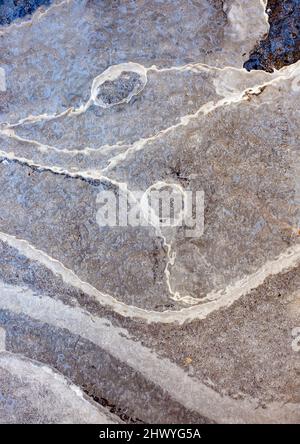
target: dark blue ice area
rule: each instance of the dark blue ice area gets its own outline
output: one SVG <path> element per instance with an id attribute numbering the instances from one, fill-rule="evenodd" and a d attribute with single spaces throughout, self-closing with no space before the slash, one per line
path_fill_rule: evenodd
<path id="1" fill-rule="evenodd" d="M 37 8 L 43 5 L 49 6 L 52 0 L 0 0 L 0 25 L 5 25 L 9 24 L 18 18 L 22 18 L 33 13 Z"/>

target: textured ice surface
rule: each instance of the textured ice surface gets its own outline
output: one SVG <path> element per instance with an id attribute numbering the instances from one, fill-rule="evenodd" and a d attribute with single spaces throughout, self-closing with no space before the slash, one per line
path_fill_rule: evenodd
<path id="1" fill-rule="evenodd" d="M 108 424 L 121 423 L 119 419 L 101 409 L 93 403 L 89 402 L 80 389 L 64 378 L 59 374 L 46 366 L 16 356 L 9 353 L 2 352 L 0 358 L 0 375 L 1 385 L 0 408 L 0 423 L 35 423 L 89 423 Z"/>
<path id="2" fill-rule="evenodd" d="M 260 70 L 248 72 L 242 67 L 252 49 L 270 31 L 264 3 L 260 0 L 142 1 L 71 1 L 55 2 L 50 7 L 0 29 L 0 329 L 4 385 L 10 388 L 5 397 L 15 396 L 12 388 L 25 368 L 40 362 L 65 381 L 69 380 L 106 409 L 100 413 L 109 418 L 109 409 L 128 422 L 299 422 L 299 357 L 292 347 L 292 331 L 299 323 L 299 268 L 300 264 L 299 225 L 300 184 L 299 179 L 299 62 L 270 73 Z M 161 187 L 204 192 L 204 234 L 191 238 L 182 227 L 159 230 L 157 219 L 148 226 L 99 226 L 96 215 L 108 191 L 132 199 L 135 191 L 148 192 Z M 32 380 L 25 383 L 28 396 L 23 403 L 15 403 L 15 417 L 18 422 L 44 398 Z M 53 388 L 48 410 L 39 410 L 38 421 L 58 422 L 55 412 L 60 408 Z M 77 398 L 68 397 L 74 412 L 67 419 L 76 423 Z M 13 359 L 22 361 L 16 374 L 11 371 Z M 3 422 L 8 422 L 4 401 Z"/>

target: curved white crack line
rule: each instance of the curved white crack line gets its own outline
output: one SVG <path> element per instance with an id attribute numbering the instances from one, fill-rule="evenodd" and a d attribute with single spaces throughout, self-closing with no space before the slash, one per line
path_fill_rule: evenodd
<path id="1" fill-rule="evenodd" d="M 81 154 L 86 155 L 90 155 L 91 152 L 100 152 L 103 148 L 105 152 L 118 148 L 117 149 L 127 148 L 126 151 L 107 160 L 108 165 L 101 170 L 102 173 L 109 170 L 123 161 L 130 153 L 142 150 L 147 144 L 155 141 L 172 131 L 180 127 L 189 125 L 190 120 L 198 117 L 201 113 L 205 115 L 218 108 L 224 106 L 228 106 L 233 103 L 237 103 L 248 100 L 247 92 L 251 95 L 252 87 L 240 93 L 240 96 L 229 101 L 227 97 L 215 103 L 211 101 L 204 104 L 194 113 L 180 117 L 180 119 L 178 123 L 159 131 L 155 134 L 146 138 L 141 138 L 130 144 L 121 144 L 117 143 L 112 145 L 103 145 L 97 148 L 93 148 L 87 147 L 81 150 L 77 149 L 61 149 L 54 146 L 41 143 L 33 139 L 27 139 L 17 135 L 12 128 L 19 126 L 19 124 L 9 125 L 3 125 L 4 130 L 0 128 L 0 135 L 24 143 L 35 145 L 40 152 L 51 151 L 71 155 Z M 63 113 L 68 114 L 70 110 Z M 257 86 L 258 89 L 263 86 Z M 50 121 L 53 117 L 49 117 Z"/>
<path id="2" fill-rule="evenodd" d="M 119 149 L 128 148 L 132 145 L 128 144 L 122 144 L 120 141 L 113 145 L 106 144 L 99 147 L 94 148 L 90 147 L 86 147 L 82 149 L 77 149 L 59 148 L 55 146 L 41 143 L 33 139 L 27 139 L 22 137 L 15 133 L 14 129 L 2 129 L 0 124 L 0 136 L 1 136 L 23 143 L 35 146 L 41 153 L 54 151 L 60 154 L 65 154 L 69 156 L 83 155 L 90 156 L 91 153 L 104 154 L 114 149 Z"/>
<path id="3" fill-rule="evenodd" d="M 147 144 L 155 141 L 179 127 L 187 126 L 191 120 L 198 117 L 201 113 L 205 115 L 218 108 L 224 106 L 228 106 L 233 103 L 238 103 L 242 101 L 247 101 L 248 97 L 247 93 L 251 95 L 252 87 L 240 93 L 240 95 L 231 100 L 225 98 L 215 103 L 210 101 L 201 106 L 195 113 L 181 117 L 178 123 L 164 129 L 153 135 L 146 138 L 142 138 L 130 144 L 123 144 L 103 145 L 97 148 L 91 148 L 87 147 L 82 150 L 74 149 L 60 149 L 54 146 L 46 145 L 32 139 L 27 139 L 17 135 L 12 128 L 18 126 L 18 124 L 10 125 L 9 126 L 3 125 L 0 131 L 0 135 L 24 143 L 35 145 L 40 152 L 51 151 L 71 155 L 81 154 L 86 155 L 90 155 L 91 152 L 99 152 L 103 150 L 106 152 L 117 148 L 118 149 L 127 148 L 126 151 L 107 160 L 108 165 L 100 171 L 103 173 L 115 167 L 119 163 L 125 160 L 130 153 L 142 150 Z M 70 110 L 69 110 L 63 114 L 69 114 Z M 263 87 L 258 85 L 257 90 Z M 255 90 L 252 94 L 258 94 Z"/>
<path id="4" fill-rule="evenodd" d="M 138 63 L 129 62 L 119 64 L 110 66 L 100 74 L 93 79 L 91 89 L 90 96 L 87 102 L 79 106 L 78 108 L 70 107 L 60 113 L 44 114 L 34 116 L 32 115 L 26 117 L 15 123 L 2 122 L 1 127 L 5 129 L 12 129 L 19 126 L 30 123 L 36 123 L 42 121 L 49 121 L 66 116 L 76 116 L 84 113 L 93 105 L 106 109 L 124 103 L 128 103 L 133 96 L 140 94 L 147 84 L 147 68 Z M 116 80 L 122 72 L 131 72 L 139 74 L 142 85 L 136 88 L 135 88 L 124 98 L 118 102 L 111 104 L 107 104 L 98 98 L 99 91 L 99 87 L 107 81 Z"/>
<path id="5" fill-rule="evenodd" d="M 123 423 L 119 418 L 95 402 L 84 393 L 80 387 L 76 385 L 67 377 L 50 365 L 40 361 L 26 357 L 22 354 L 0 349 L 0 368 L 19 378 L 24 381 L 28 380 L 28 377 L 35 381 L 41 382 L 41 384 L 46 384 L 49 389 L 56 391 L 56 396 L 63 397 L 64 400 L 74 396 L 78 403 L 77 408 L 77 422 L 82 415 L 85 422 L 101 424 Z M 69 421 L 74 418 L 69 418 L 70 413 L 63 419 Z"/>
<path id="6" fill-rule="evenodd" d="M 170 267 L 174 266 L 176 256 L 176 252 L 173 252 L 171 243 L 167 242 L 166 236 L 163 235 L 159 221 L 153 209 L 147 205 L 145 209 L 145 200 L 149 192 L 154 188 L 166 186 L 170 186 L 178 188 L 181 193 L 185 193 L 180 184 L 169 183 L 164 181 L 160 181 L 153 184 L 148 187 L 145 192 L 141 203 L 138 202 L 134 194 L 128 188 L 126 183 L 119 182 L 96 172 L 85 172 L 81 171 L 80 174 L 63 169 L 59 167 L 42 165 L 23 158 L 17 157 L 11 153 L 6 153 L 0 150 L 0 162 L 17 162 L 18 164 L 27 166 L 36 169 L 41 172 L 48 172 L 76 179 L 82 179 L 89 182 L 97 180 L 110 183 L 118 188 L 122 192 L 124 192 L 129 195 L 132 201 L 139 205 L 146 219 L 155 230 L 156 235 L 162 239 L 162 246 L 166 253 L 166 263 L 164 273 L 169 294 L 170 299 L 179 302 L 190 305 L 201 304 L 212 299 L 210 294 L 201 299 L 199 299 L 189 295 L 182 295 L 177 291 L 172 289 Z M 147 211 L 150 211 L 151 216 L 149 220 L 147 215 Z"/>
<path id="7" fill-rule="evenodd" d="M 154 229 L 157 236 L 161 238 L 163 243 L 162 245 L 166 252 L 167 258 L 166 265 L 164 271 L 167 286 L 169 293 L 169 297 L 173 300 L 194 306 L 197 305 L 205 306 L 205 303 L 217 299 L 223 290 L 216 292 L 212 292 L 200 299 L 194 297 L 189 295 L 182 295 L 177 291 L 172 289 L 171 280 L 170 267 L 174 266 L 176 256 L 176 252 L 172 252 L 172 247 L 171 243 L 168 243 L 166 237 L 163 235 L 159 221 L 153 209 L 148 206 L 143 210 L 143 203 L 138 202 L 136 197 L 132 191 L 127 187 L 127 183 L 117 181 L 96 171 L 74 172 L 58 167 L 38 164 L 26 159 L 18 157 L 11 153 L 6 153 L 0 150 L 0 162 L 14 162 L 36 169 L 41 172 L 48 172 L 76 179 L 82 179 L 88 182 L 97 181 L 107 182 L 115 186 L 121 191 L 129 195 L 132 201 L 138 205 L 148 221 L 146 214 L 150 209 L 151 217 L 149 220 L 150 224 Z M 181 193 L 185 193 L 183 188 L 180 184 L 161 181 L 155 183 L 150 185 L 144 192 L 143 200 L 145 205 L 145 198 L 151 189 L 159 187 L 169 186 L 178 188 Z"/>
<path id="8" fill-rule="evenodd" d="M 41 5 L 41 7 L 45 7 L 46 6 L 46 10 L 42 11 L 39 6 L 30 17 L 26 18 L 26 16 L 20 19 L 16 22 L 13 22 L 8 25 L 3 27 L 4 28 L 0 30 L 0 36 L 3 36 L 12 30 L 17 29 L 19 29 L 28 26 L 30 27 L 54 9 L 55 9 L 65 4 L 72 3 L 70 2 L 74 0 L 60 0 L 60 1 L 48 6 L 46 5 Z"/>
<path id="9" fill-rule="evenodd" d="M 149 71 L 161 72 L 174 71 L 186 71 L 186 70 L 194 72 L 203 71 L 216 71 L 220 72 L 229 70 L 237 71 L 249 76 L 249 73 L 243 69 L 231 67 L 226 67 L 222 68 L 214 67 L 200 63 L 188 64 L 176 67 L 176 66 L 164 68 L 157 68 L 155 64 L 148 68 L 137 63 L 131 62 L 111 66 L 93 79 L 92 84 L 90 97 L 86 103 L 81 105 L 79 108 L 70 107 L 59 113 L 35 115 L 30 115 L 21 119 L 17 122 L 13 123 L 4 122 L 0 124 L 0 128 L 8 129 L 12 129 L 19 126 L 45 121 L 49 121 L 61 118 L 67 116 L 75 116 L 86 112 L 94 102 L 95 98 L 95 90 L 93 90 L 93 85 L 97 87 L 97 79 L 106 76 L 107 71 L 118 69 L 122 66 L 127 65 L 137 65 L 143 69 L 146 76 Z M 275 73 L 266 73 L 266 75 L 272 76 Z M 110 146 L 119 146 L 118 142 L 117 144 Z M 95 149 L 101 149 L 101 146 Z M 146 82 L 143 89 L 145 88 L 147 82 Z M 141 141 L 145 139 L 142 137 Z M 110 75 L 109 71 L 107 75 Z M 138 93 L 142 91 L 141 89 Z M 133 143 L 139 142 L 137 141 Z"/>
<path id="10" fill-rule="evenodd" d="M 111 145 L 106 144 L 96 148 L 91 148 L 87 147 L 82 150 L 76 150 L 60 149 L 56 147 L 43 144 L 33 140 L 23 138 L 15 134 L 12 128 L 19 126 L 19 123 L 11 125 L 4 124 L 0 130 L 0 134 L 18 141 L 35 145 L 41 152 L 50 150 L 69 155 L 74 155 L 78 154 L 89 155 L 93 152 L 98 152 L 103 149 L 104 154 L 114 149 L 121 149 L 125 148 L 125 151 L 107 160 L 107 166 L 101 170 L 101 175 L 111 170 L 121 163 L 131 154 L 140 151 L 148 144 L 157 140 L 172 131 L 180 127 L 187 126 L 191 120 L 196 119 L 201 115 L 207 115 L 211 112 L 221 107 L 243 102 L 249 100 L 249 97 L 260 94 L 266 87 L 288 79 L 298 74 L 300 70 L 300 63 L 295 64 L 269 75 L 273 78 L 263 83 L 249 87 L 242 91 L 230 94 L 222 99 L 216 102 L 211 101 L 204 104 L 194 113 L 180 117 L 179 122 L 164 129 L 149 137 L 140 139 L 130 144 L 122 144 L 118 143 Z M 66 115 L 78 115 L 85 112 L 93 102 L 95 93 L 92 87 L 91 96 L 87 103 L 80 108 L 76 109 L 69 109 L 58 116 Z M 105 72 L 95 78 L 97 79 L 104 75 L 104 78 L 110 74 L 104 74 L 111 69 L 109 68 Z M 50 121 L 57 116 L 48 116 Z M 114 65 L 110 68 L 115 68 L 120 67 L 120 65 Z M 235 71 L 243 71 L 236 68 Z M 220 67 L 220 71 L 225 70 Z M 243 70 L 247 76 L 249 74 Z M 24 123 L 24 118 L 23 121 L 20 125 Z M 153 69 L 153 67 L 147 69 Z"/>
<path id="11" fill-rule="evenodd" d="M 53 165 L 45 165 L 38 163 L 36 163 L 30 159 L 24 158 L 17 156 L 12 152 L 7 152 L 0 150 L 0 162 L 14 162 L 42 172 L 49 172 L 55 174 L 64 176 L 76 179 L 82 179 L 90 182 L 91 181 L 99 180 L 100 181 L 105 181 L 117 186 L 122 189 L 122 185 L 124 184 L 101 174 L 101 172 L 93 171 L 71 171 L 67 169 Z"/>
<path id="12" fill-rule="evenodd" d="M 99 75 L 94 78 L 92 82 L 90 97 L 86 103 L 77 108 L 70 107 L 59 113 L 46 114 L 46 113 L 39 115 L 30 115 L 21 119 L 17 122 L 13 123 L 4 122 L 0 125 L 5 129 L 11 129 L 20 126 L 45 121 L 49 121 L 61 118 L 67 116 L 75 116 L 86 112 L 94 102 L 96 96 L 94 91 L 98 88 L 97 82 L 100 77 L 105 78 L 107 74 L 109 81 L 111 75 L 115 70 L 119 70 L 126 65 L 133 65 L 138 66 L 143 70 L 146 77 L 149 71 L 159 72 L 176 71 L 190 71 L 194 72 L 205 71 L 216 71 L 221 72 L 229 69 L 234 71 L 241 72 L 246 75 L 251 75 L 243 69 L 231 67 L 226 67 L 222 68 L 214 67 L 200 63 L 188 64 L 176 67 L 176 66 L 164 68 L 157 68 L 155 64 L 148 68 L 138 63 L 130 62 L 110 66 Z M 266 73 L 266 75 L 271 76 L 275 74 Z M 144 84 L 144 89 L 147 83 Z M 141 89 L 138 93 L 139 93 L 143 90 Z"/>
<path id="13" fill-rule="evenodd" d="M 6 129 L 10 129 L 26 124 L 36 123 L 42 121 L 49 121 L 63 117 L 68 115 L 71 116 L 75 115 L 79 115 L 83 113 L 87 110 L 90 104 L 88 100 L 86 103 L 77 108 L 71 107 L 66 109 L 60 113 L 46 114 L 46 113 L 39 115 L 30 115 L 26 117 L 21 119 L 15 123 L 11 123 L 3 122 L 0 126 Z"/>
<path id="14" fill-rule="evenodd" d="M 257 85 L 247 88 L 243 91 L 231 94 L 215 103 L 211 101 L 204 104 L 194 113 L 181 117 L 178 123 L 160 131 L 156 135 L 143 139 L 141 139 L 130 146 L 125 152 L 118 154 L 109 160 L 108 161 L 108 166 L 102 169 L 102 173 L 106 173 L 114 168 L 125 160 L 127 156 L 143 149 L 145 145 L 162 137 L 172 131 L 178 129 L 176 128 L 187 126 L 193 119 L 197 119 L 201 115 L 207 116 L 206 115 L 219 108 L 229 106 L 233 104 L 240 103 L 244 101 L 248 101 L 251 96 L 259 95 L 267 87 L 288 79 L 300 72 L 300 64 L 298 63 L 294 70 L 286 76 L 284 75 L 279 75 L 270 80 L 259 85 Z"/>
<path id="15" fill-rule="evenodd" d="M 148 201 L 148 196 L 150 192 L 154 189 L 161 189 L 165 187 L 169 187 L 177 189 L 184 199 L 185 191 L 181 185 L 177 183 L 171 183 L 164 181 L 158 181 L 151 185 L 145 190 L 140 202 L 135 201 L 138 205 L 145 219 L 149 221 L 151 225 L 155 230 L 156 235 L 161 238 L 163 242 L 163 246 L 166 252 L 167 258 L 166 265 L 164 271 L 167 287 L 169 292 L 169 296 L 172 300 L 190 305 L 200 304 L 198 302 L 203 302 L 205 298 L 201 299 L 193 297 L 189 295 L 182 295 L 177 291 L 172 290 L 171 280 L 170 267 L 174 266 L 176 257 L 176 252 L 173 252 L 171 243 L 167 242 L 167 238 L 162 232 L 162 227 L 159 216 L 155 213 L 154 209 L 149 206 Z M 149 219 L 148 214 L 151 214 Z"/>
<path id="16" fill-rule="evenodd" d="M 222 106 L 228 106 L 234 103 L 238 103 L 245 100 L 249 100 L 249 96 L 259 94 L 264 90 L 266 86 L 274 84 L 293 75 L 297 74 L 300 69 L 300 64 L 295 64 L 292 70 L 289 66 L 286 72 L 289 74 L 284 76 L 280 75 L 263 84 L 248 88 L 241 92 L 230 95 L 219 101 L 215 105 L 213 102 L 209 102 L 200 107 L 196 113 L 182 117 L 179 123 L 161 131 L 156 135 L 138 142 L 138 146 L 133 145 L 125 152 L 114 157 L 109 166 L 115 166 L 120 161 L 124 160 L 131 152 L 141 150 L 146 143 L 159 137 L 180 126 L 187 126 L 191 120 L 198 117 L 200 113 L 206 114 Z M 37 164 L 30 160 L 15 156 L 14 153 L 6 153 L 0 150 L 0 156 L 6 160 L 11 160 L 43 171 L 47 171 L 75 178 L 82 178 L 88 180 L 104 180 L 116 185 L 122 190 L 124 184 L 111 179 L 102 173 L 110 169 L 107 167 L 98 172 L 92 171 L 82 171 L 72 172 L 60 167 Z M 176 254 L 172 252 L 171 246 L 161 232 L 160 227 L 156 225 L 155 228 L 158 236 L 163 240 L 163 244 L 167 253 L 167 261 L 164 273 L 166 278 L 166 282 L 171 299 L 189 304 L 200 304 L 198 299 L 189 295 L 181 296 L 178 291 L 173 292 L 170 281 L 171 277 L 169 267 L 174 265 Z M 102 84 L 105 78 L 114 79 L 118 73 L 124 71 L 119 65 L 115 65 L 107 70 L 101 75 L 96 78 L 99 79 L 95 82 L 97 88 L 98 83 Z M 134 201 L 137 201 L 129 189 L 125 190 L 130 194 Z M 92 91 L 90 100 L 95 101 L 94 93 Z M 153 184 L 144 192 L 146 193 L 157 184 Z M 134 64 L 122 64 L 136 69 Z M 200 302 L 207 300 L 206 296 Z M 164 182 L 165 186 L 171 184 Z M 146 83 L 146 76 L 145 80 L 144 87 Z"/>
<path id="17" fill-rule="evenodd" d="M 173 70 L 178 71 L 183 71 L 187 70 L 197 72 L 200 70 L 205 71 L 222 71 L 228 69 L 232 69 L 240 72 L 247 73 L 243 68 L 237 68 L 228 66 L 222 67 L 215 67 L 199 62 L 191 63 L 179 66 L 175 66 L 163 68 L 159 68 L 155 65 L 150 66 L 148 68 L 138 63 L 128 62 L 128 64 L 134 63 L 133 64 L 137 65 L 144 70 L 146 76 L 149 71 L 164 72 Z M 23 124 L 59 118 L 69 113 L 72 115 L 80 114 L 86 111 L 94 100 L 92 100 L 92 92 L 90 98 L 86 104 L 76 108 L 71 107 L 60 113 L 49 114 L 44 114 L 36 116 L 29 116 L 16 123 L 5 123 L 9 129 Z M 38 20 L 50 11 L 55 8 L 71 2 L 73 0 L 62 0 L 61 2 L 53 4 L 43 12 L 38 10 L 33 15 L 31 20 L 19 23 L 14 23 L 5 28 L 0 34 L 4 34 L 10 29 L 14 27 L 21 27 L 29 23 L 31 26 L 34 21 L 34 17 L 37 16 Z M 94 77 L 93 83 L 97 83 L 97 79 L 103 75 L 107 71 L 116 69 L 125 63 L 111 66 L 98 76 Z M 265 0 L 260 0 L 261 5 L 265 5 Z M 275 70 L 275 74 L 280 72 Z M 283 69 L 279 70 L 283 72 Z M 267 16 L 265 11 L 265 16 Z"/>
<path id="18" fill-rule="evenodd" d="M 220 73 L 224 71 L 230 70 L 238 72 L 246 76 L 247 75 L 254 75 L 258 72 L 249 72 L 244 69 L 246 68 L 238 68 L 234 66 L 224 66 L 222 67 L 209 65 L 204 63 L 198 62 L 189 63 L 184 65 L 180 65 L 176 66 L 176 65 L 168 67 L 158 67 L 155 65 L 151 65 L 150 67 L 146 68 L 148 72 L 153 71 L 158 73 L 163 72 L 167 72 L 174 71 L 183 72 L 188 71 L 197 73 L 202 71 L 207 72 L 215 71 Z M 282 69 L 278 70 L 275 69 L 273 73 L 269 73 L 264 71 L 259 72 L 267 76 L 271 76 L 275 73 L 279 73 Z M 295 65 L 297 62 L 295 63 L 289 66 Z M 283 67 L 287 68 L 288 66 Z"/>
<path id="19" fill-rule="evenodd" d="M 112 296 L 104 293 L 98 290 L 90 284 L 80 279 L 73 271 L 66 267 L 59 261 L 51 257 L 41 250 L 37 249 L 27 241 L 6 233 L 0 231 L 0 240 L 7 244 L 29 259 L 37 262 L 49 269 L 52 273 L 59 275 L 66 284 L 78 289 L 95 299 L 103 306 L 109 307 L 114 312 L 124 317 L 140 319 L 149 323 L 177 323 L 181 324 L 195 320 L 205 319 L 210 314 L 222 308 L 228 308 L 236 301 L 264 283 L 267 278 L 271 276 L 276 275 L 294 268 L 300 264 L 300 243 L 289 248 L 275 259 L 267 261 L 261 268 L 254 273 L 239 280 L 218 291 L 213 291 L 207 294 L 205 303 L 175 311 L 168 310 L 161 312 L 147 310 L 134 306 L 125 304 Z"/>
<path id="20" fill-rule="evenodd" d="M 107 160 L 107 166 L 101 170 L 101 174 L 113 168 L 117 165 L 125 160 L 131 153 L 140 151 L 148 144 L 157 140 L 172 131 L 182 126 L 188 125 L 189 121 L 198 117 L 201 113 L 206 114 L 220 107 L 229 105 L 233 102 L 228 102 L 227 99 L 222 99 L 214 105 L 213 102 L 208 102 L 200 107 L 196 113 L 181 117 L 178 123 L 164 129 L 153 135 L 146 138 L 142 138 L 130 144 L 121 144 L 119 143 L 111 145 L 106 144 L 96 148 L 85 147 L 84 149 L 71 149 L 63 148 L 61 149 L 54 146 L 41 143 L 33 139 L 27 139 L 17 135 L 13 129 L 14 126 L 4 127 L 4 129 L 0 129 L 0 135 L 19 142 L 35 146 L 41 152 L 50 152 L 52 151 L 70 156 L 78 155 L 79 154 L 89 156 L 93 153 L 97 153 L 101 154 L 106 153 L 114 149 L 125 149 L 125 151 Z M 240 99 L 233 100 L 236 103 L 248 100 L 248 96 L 244 96 Z"/>
<path id="21" fill-rule="evenodd" d="M 4 122 L 0 124 L 6 129 L 11 129 L 23 125 L 40 122 L 41 121 L 49 121 L 63 117 L 67 115 L 74 116 L 84 113 L 89 108 L 93 101 L 92 99 L 93 95 L 93 85 L 99 77 L 103 76 L 107 71 L 113 68 L 118 67 L 126 64 L 120 63 L 122 64 L 113 65 L 109 67 L 105 70 L 99 75 L 94 78 L 92 82 L 91 93 L 90 97 L 86 103 L 81 105 L 79 108 L 70 107 L 59 113 L 55 113 L 49 114 L 46 113 L 38 115 L 30 115 L 14 123 Z M 175 71 L 186 71 L 186 70 L 194 72 L 203 71 L 221 71 L 231 69 L 249 74 L 243 69 L 227 67 L 222 68 L 214 67 L 204 64 L 200 63 L 188 64 L 180 66 L 175 66 L 164 68 L 158 68 L 155 64 L 148 68 L 138 63 L 131 62 L 127 62 L 127 64 L 131 64 L 138 65 L 143 68 L 146 75 L 150 71 L 160 72 Z"/>
<path id="22" fill-rule="evenodd" d="M 48 172 L 76 179 L 82 179 L 89 182 L 98 180 L 100 181 L 107 182 L 117 187 L 122 192 L 124 192 L 129 195 L 132 201 L 139 205 L 147 221 L 148 220 L 147 211 L 150 211 L 151 217 L 149 220 L 151 225 L 155 230 L 156 235 L 162 239 L 163 247 L 166 251 L 167 259 L 165 269 L 164 271 L 167 287 L 169 291 L 169 297 L 174 300 L 188 304 L 199 304 L 199 299 L 186 295 L 182 296 L 178 291 L 173 292 L 170 281 L 171 277 L 169 267 L 173 265 L 177 254 L 172 253 L 171 244 L 167 242 L 166 238 L 162 233 L 158 219 L 153 209 L 148 206 L 145 209 L 145 200 L 150 190 L 156 187 L 170 186 L 178 188 L 182 194 L 184 191 L 181 185 L 172 183 L 172 184 L 162 181 L 157 182 L 149 186 L 144 193 L 143 203 L 138 202 L 136 196 L 128 188 L 126 183 L 122 183 L 96 172 L 89 172 L 89 171 L 77 173 L 66 170 L 59 167 L 42 165 L 33 162 L 27 159 L 21 158 L 16 156 L 12 153 L 6 153 L 0 150 L 0 162 L 17 162 L 18 164 L 27 166 L 36 169 L 41 172 Z"/>
<path id="23" fill-rule="evenodd" d="M 258 400 L 247 397 L 237 401 L 227 396 L 223 396 L 204 384 L 198 379 L 192 377 L 180 367 L 166 358 L 162 358 L 153 350 L 130 338 L 130 334 L 126 329 L 114 326 L 107 319 L 93 316 L 82 309 L 70 307 L 47 296 L 34 294 L 30 289 L 8 285 L 0 281 L 0 308 L 11 311 L 17 314 L 25 314 L 31 318 L 58 328 L 63 328 L 95 344 L 126 365 L 142 374 L 145 378 L 169 393 L 172 398 L 188 409 L 219 423 L 242 423 L 299 422 L 299 404 L 277 402 L 273 402 L 262 407 Z"/>
<path id="24" fill-rule="evenodd" d="M 142 139 L 138 141 L 139 146 L 132 145 L 126 152 L 116 156 L 111 161 L 109 166 L 115 166 L 118 160 L 123 160 L 133 151 L 137 151 L 143 148 L 146 143 L 157 138 L 178 127 L 188 125 L 191 120 L 198 117 L 199 113 L 207 114 L 217 108 L 246 100 L 252 95 L 256 95 L 261 93 L 265 87 L 282 80 L 282 78 L 287 79 L 291 74 L 294 75 L 300 67 L 295 64 L 292 70 L 286 69 L 288 76 L 284 75 L 280 75 L 263 84 L 248 88 L 243 91 L 228 96 L 214 104 L 213 102 L 209 102 L 200 107 L 197 112 L 180 118 L 179 123 L 161 131 L 156 135 L 146 139 Z M 109 169 L 108 166 L 99 172 L 84 171 L 71 172 L 60 167 L 37 164 L 30 160 L 18 157 L 11 153 L 6 153 L 0 150 L 0 155 L 6 160 L 12 160 L 22 164 L 42 170 L 75 178 L 82 178 L 88 180 L 104 180 L 112 183 L 122 189 L 122 184 L 103 175 L 103 172 Z M 144 69 L 141 65 L 130 63 L 115 65 L 109 68 L 94 79 L 90 100 L 83 107 L 75 112 L 80 113 L 89 107 L 91 102 L 95 103 L 98 100 L 94 90 L 107 79 L 115 79 L 125 69 L 139 72 Z M 182 297 L 178 292 L 174 292 L 171 287 L 169 267 L 174 265 L 176 255 L 171 250 L 171 246 L 161 232 L 158 226 L 154 226 L 159 235 L 162 239 L 167 252 L 167 262 L 165 271 L 166 280 L 171 299 L 191 304 L 198 304 L 199 300 L 188 295 Z M 144 88 L 148 80 L 145 73 L 144 82 Z M 4 130 L 9 137 L 13 136 L 8 130 Z M 41 149 L 45 146 L 36 142 Z M 154 186 L 152 184 L 145 193 Z M 123 100 L 128 101 L 127 97 Z M 208 299 L 205 296 L 204 300 Z"/>
<path id="25" fill-rule="evenodd" d="M 45 121 L 49 121 L 61 118 L 67 116 L 75 116 L 84 113 L 90 107 L 94 100 L 95 93 L 93 90 L 93 85 L 97 83 L 97 79 L 103 76 L 108 71 L 114 68 L 120 68 L 120 66 L 131 64 L 140 66 L 144 70 L 145 76 L 150 71 L 160 72 L 175 71 L 190 71 L 194 72 L 203 71 L 217 71 L 221 72 L 230 69 L 238 72 L 242 72 L 246 75 L 250 75 L 243 69 L 231 67 L 226 67 L 222 68 L 214 67 L 200 63 L 188 64 L 180 66 L 175 66 L 164 68 L 158 68 L 155 64 L 148 68 L 140 64 L 132 62 L 129 62 L 125 64 L 112 65 L 94 78 L 92 82 L 91 93 L 90 97 L 86 103 L 77 108 L 70 107 L 59 113 L 46 114 L 48 113 L 37 115 L 30 115 L 14 123 L 2 122 L 0 126 L 5 129 L 11 129 L 19 126 Z M 265 73 L 271 76 L 273 74 Z M 118 146 L 117 142 L 116 146 Z"/>

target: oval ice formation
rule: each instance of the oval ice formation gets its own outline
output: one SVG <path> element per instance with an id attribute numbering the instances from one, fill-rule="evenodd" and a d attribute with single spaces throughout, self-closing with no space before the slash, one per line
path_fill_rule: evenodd
<path id="1" fill-rule="evenodd" d="M 97 77 L 93 81 L 91 92 L 91 99 L 95 105 L 105 108 L 107 108 L 124 103 L 128 103 L 132 97 L 140 93 L 144 88 L 147 82 L 147 72 L 144 66 L 130 62 L 117 65 L 114 65 L 110 67 Z"/>

